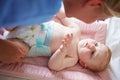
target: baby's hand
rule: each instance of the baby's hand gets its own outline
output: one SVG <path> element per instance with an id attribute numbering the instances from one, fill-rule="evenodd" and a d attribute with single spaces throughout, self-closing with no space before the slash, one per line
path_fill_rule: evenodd
<path id="1" fill-rule="evenodd" d="M 68 33 L 62 41 L 62 44 L 60 48 L 60 51 L 65 52 L 67 52 L 71 43 L 73 38 L 73 34 L 71 32 L 69 35 Z"/>

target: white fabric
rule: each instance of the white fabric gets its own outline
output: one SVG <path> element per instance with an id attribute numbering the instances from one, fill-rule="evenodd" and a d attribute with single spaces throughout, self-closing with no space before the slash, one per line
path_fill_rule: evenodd
<path id="1" fill-rule="evenodd" d="M 110 48 L 112 52 L 112 59 L 111 59 L 109 71 L 111 76 L 112 80 L 120 80 L 120 18 L 113 17 L 113 18 L 108 19 L 105 21 L 108 25 L 107 34 L 106 43 Z"/>

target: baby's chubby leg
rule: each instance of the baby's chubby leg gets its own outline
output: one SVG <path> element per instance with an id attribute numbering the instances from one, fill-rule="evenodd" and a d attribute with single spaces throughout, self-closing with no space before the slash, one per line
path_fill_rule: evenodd
<path id="1" fill-rule="evenodd" d="M 22 62 L 23 59 L 27 53 L 29 49 L 29 47 L 24 43 L 20 40 L 18 39 L 4 39 L 6 40 L 0 39 L 0 62 L 4 64 L 6 64 L 17 63 Z"/>

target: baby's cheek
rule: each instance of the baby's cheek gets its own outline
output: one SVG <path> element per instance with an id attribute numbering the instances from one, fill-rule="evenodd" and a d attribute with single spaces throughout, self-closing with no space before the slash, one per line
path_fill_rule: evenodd
<path id="1" fill-rule="evenodd" d="M 82 59 L 85 61 L 89 60 L 89 57 L 87 56 L 82 56 Z"/>
<path id="2" fill-rule="evenodd" d="M 81 55 L 79 55 L 79 58 L 82 60 L 86 61 L 90 60 L 90 54 L 88 53 L 83 53 L 85 52 L 81 53 Z"/>
<path id="3" fill-rule="evenodd" d="M 80 56 L 85 57 L 89 55 L 90 53 L 91 52 L 86 49 L 81 49 L 79 53 Z"/>

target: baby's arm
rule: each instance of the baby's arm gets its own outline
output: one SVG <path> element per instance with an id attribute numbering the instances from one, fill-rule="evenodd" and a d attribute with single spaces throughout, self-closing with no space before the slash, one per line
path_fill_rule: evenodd
<path id="1" fill-rule="evenodd" d="M 58 71 L 68 67 L 74 66 L 77 62 L 78 61 L 78 57 L 76 56 L 72 56 L 67 52 L 71 52 L 67 50 L 69 50 L 69 47 L 71 43 L 73 36 L 72 34 L 68 34 L 62 42 L 62 43 L 59 49 L 56 50 L 56 51 L 51 57 L 48 63 L 48 65 L 50 69 Z"/>
<path id="2" fill-rule="evenodd" d="M 75 23 L 70 19 L 72 18 L 68 18 L 65 14 L 64 9 L 61 8 L 61 9 L 56 15 L 54 18 L 54 19 L 58 20 L 56 21 L 67 27 L 74 27 L 75 25 Z"/>

